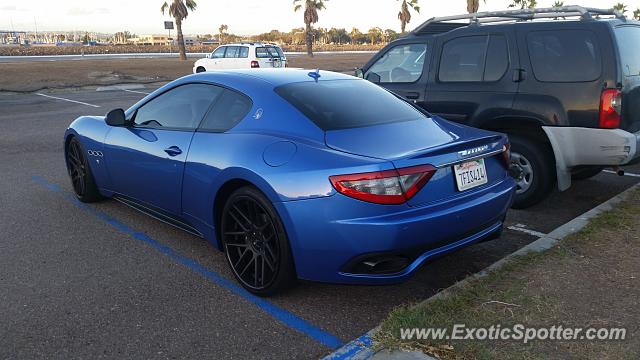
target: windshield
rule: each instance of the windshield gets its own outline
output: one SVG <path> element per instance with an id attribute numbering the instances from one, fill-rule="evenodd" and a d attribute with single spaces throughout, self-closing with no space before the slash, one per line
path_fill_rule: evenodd
<path id="1" fill-rule="evenodd" d="M 367 81 L 359 80 L 332 80 L 328 81 L 294 83 L 281 86 L 275 89 L 277 93 L 304 114 L 319 127 L 325 131 L 371 126 L 426 118 L 426 116 L 384 89 Z"/>
<path id="2" fill-rule="evenodd" d="M 623 26 L 615 28 L 615 33 L 618 45 L 623 72 L 625 76 L 640 76 L 640 27 L 636 26 Z"/>

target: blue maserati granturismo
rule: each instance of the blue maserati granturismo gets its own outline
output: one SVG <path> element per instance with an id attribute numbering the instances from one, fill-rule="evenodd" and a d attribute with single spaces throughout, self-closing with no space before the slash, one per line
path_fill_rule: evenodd
<path id="1" fill-rule="evenodd" d="M 392 93 L 365 80 L 333 72 L 290 69 L 255 69 L 201 73 L 184 77 L 159 88 L 127 110 L 115 109 L 104 117 L 84 116 L 75 120 L 66 131 L 64 141 L 66 163 L 75 194 L 84 203 L 111 197 L 165 222 L 206 239 L 223 252 L 238 282 L 251 292 L 264 296 L 286 289 L 298 279 L 348 284 L 388 284 L 404 280 L 429 259 L 474 243 L 498 237 L 514 194 L 514 181 L 508 176 L 509 142 L 504 135 L 455 124 L 429 114 Z"/>

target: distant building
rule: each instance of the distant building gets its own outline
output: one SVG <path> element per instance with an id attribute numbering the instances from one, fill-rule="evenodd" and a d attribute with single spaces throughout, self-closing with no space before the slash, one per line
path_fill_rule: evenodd
<path id="1" fill-rule="evenodd" d="M 128 42 L 137 45 L 169 45 L 173 39 L 170 38 L 166 35 L 140 35 L 137 37 L 127 39 Z"/>

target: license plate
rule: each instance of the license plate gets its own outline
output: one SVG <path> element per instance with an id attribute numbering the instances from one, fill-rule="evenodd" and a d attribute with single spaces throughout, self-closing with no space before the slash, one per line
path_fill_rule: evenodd
<path id="1" fill-rule="evenodd" d="M 454 172 L 456 179 L 457 186 L 459 191 L 464 191 L 487 183 L 488 181 L 484 159 L 476 160 L 454 165 Z"/>

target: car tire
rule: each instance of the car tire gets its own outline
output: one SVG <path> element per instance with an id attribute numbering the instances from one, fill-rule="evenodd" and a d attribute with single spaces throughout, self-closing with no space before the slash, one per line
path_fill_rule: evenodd
<path id="1" fill-rule="evenodd" d="M 227 261 L 234 275 L 240 284 L 248 291 L 259 296 L 269 296 L 285 290 L 293 286 L 296 281 L 296 274 L 288 238 L 281 220 L 271 202 L 255 187 L 247 186 L 234 191 L 227 200 L 221 213 L 220 234 Z"/>
<path id="2" fill-rule="evenodd" d="M 593 177 L 599 174 L 604 170 L 604 166 L 587 166 L 583 167 L 577 168 L 572 171 L 572 180 L 585 180 Z"/>
<path id="3" fill-rule="evenodd" d="M 517 185 L 514 202 L 512 207 L 516 209 L 522 209 L 535 205 L 544 199 L 551 191 L 555 183 L 556 178 L 555 171 L 555 162 L 553 154 L 551 150 L 546 144 L 537 142 L 524 137 L 510 135 L 511 151 L 511 166 L 516 169 L 519 176 L 515 178 Z"/>
<path id="4" fill-rule="evenodd" d="M 69 176 L 71 180 L 74 193 L 81 202 L 88 203 L 95 202 L 103 199 L 103 197 L 100 193 L 97 186 L 82 145 L 74 136 L 67 144 L 66 155 L 66 162 Z"/>
<path id="5" fill-rule="evenodd" d="M 200 66 L 196 68 L 196 73 L 199 73 L 206 72 L 206 69 L 204 67 Z"/>

